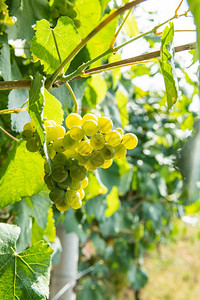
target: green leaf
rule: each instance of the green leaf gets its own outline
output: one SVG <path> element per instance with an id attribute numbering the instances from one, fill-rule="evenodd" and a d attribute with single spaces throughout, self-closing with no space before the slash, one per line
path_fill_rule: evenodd
<path id="1" fill-rule="evenodd" d="M 97 25 L 101 17 L 101 8 L 100 1 L 98 0 L 83 0 L 85 1 L 80 0 L 76 0 L 75 3 L 74 9 L 77 13 L 78 18 L 80 21 L 80 28 L 79 26 L 78 31 L 81 37 L 82 38 L 86 37 Z"/>
<path id="2" fill-rule="evenodd" d="M 93 219 L 94 218 L 95 218 L 100 221 L 103 221 L 101 220 L 105 219 L 105 211 L 107 207 L 105 199 L 105 196 L 101 195 L 94 197 L 88 200 L 85 205 L 85 208 L 87 215 L 88 216 Z"/>
<path id="3" fill-rule="evenodd" d="M 7 160 L 7 163 L 1 173 L 2 176 L 0 182 L 0 206 L 1 208 L 14 203 L 20 201 L 22 197 L 30 196 L 39 192 L 42 188 L 44 184 L 42 180 L 41 175 L 43 171 L 43 167 L 44 163 L 43 158 L 37 153 L 31 153 L 26 149 L 25 142 L 21 142 L 13 147 L 12 151 L 9 152 L 9 156 Z"/>
<path id="4" fill-rule="evenodd" d="M 15 299 L 25 300 L 29 299 L 38 300 L 48 297 L 48 289 L 50 273 L 50 263 L 52 248 L 48 244 L 41 241 L 23 252 L 19 253 L 16 252 L 16 242 L 20 233 L 20 228 L 12 225 L 4 224 L 0 224 L 0 266 L 1 264 L 0 273 L 0 291 L 1 298 L 6 300 Z"/>
<path id="5" fill-rule="evenodd" d="M 54 223 L 55 223 L 53 216 L 53 212 L 52 207 L 49 207 L 49 210 L 46 211 L 48 212 L 46 226 L 45 228 L 40 227 L 36 221 L 33 223 L 32 232 L 32 243 L 35 243 L 41 240 L 45 240 L 48 242 L 55 242 L 55 237 L 56 233 L 55 231 L 55 227 Z"/>
<path id="6" fill-rule="evenodd" d="M 161 55 L 160 64 L 162 72 L 164 79 L 166 90 L 168 107 L 169 109 L 176 103 L 178 96 L 178 92 L 177 81 L 175 73 L 174 59 L 174 55 L 172 45 L 174 34 L 174 27 L 173 23 L 170 22 L 170 27 L 166 26 L 166 27 L 163 32 L 161 39 Z"/>
<path id="7" fill-rule="evenodd" d="M 106 209 L 105 214 L 106 217 L 110 217 L 115 211 L 117 211 L 120 205 L 120 203 L 118 195 L 118 190 L 116 186 L 114 186 L 109 194 L 107 195 L 106 200 L 108 208 Z"/>
<path id="8" fill-rule="evenodd" d="M 31 83 L 29 94 L 29 102 L 28 111 L 31 117 L 31 118 L 35 123 L 35 125 L 41 141 L 41 143 L 43 143 L 45 139 L 42 123 L 42 116 L 44 104 L 44 80 L 43 76 L 38 73 L 37 73 L 34 79 Z"/>
<path id="9" fill-rule="evenodd" d="M 148 280 L 148 278 L 147 274 L 144 269 L 140 268 L 135 266 L 135 264 L 132 264 L 128 272 L 127 277 L 128 280 L 131 284 L 133 289 L 135 290 L 139 290 L 144 287 Z"/>
<path id="10" fill-rule="evenodd" d="M 105 80 L 102 76 L 98 75 L 94 76 L 92 76 L 90 83 L 90 85 L 96 93 L 96 103 L 99 103 L 104 100 L 105 96 L 106 96 L 107 88 L 107 84 Z"/>
<path id="11" fill-rule="evenodd" d="M 87 43 L 87 47 L 89 51 L 91 59 L 94 58 L 104 52 L 108 49 L 115 33 L 117 25 L 117 18 L 116 18 L 108 24 L 101 30 Z M 91 65 L 93 67 L 100 65 L 101 61 L 102 60 L 100 60 Z M 101 21 L 105 19 L 108 15 L 105 15 Z"/>
<path id="12" fill-rule="evenodd" d="M 4 34 L 0 35 L 0 77 L 1 75 L 4 80 L 11 80 L 11 70 L 10 53 L 10 49 L 8 43 L 7 34 L 3 33 Z"/>
<path id="13" fill-rule="evenodd" d="M 71 52 L 80 42 L 81 40 L 78 34 L 75 26 L 73 22 L 70 18 L 66 17 L 61 17 L 58 21 L 57 26 L 53 29 L 50 28 L 50 23 L 46 20 L 37 21 L 36 25 L 34 29 L 36 30 L 36 34 L 31 42 L 31 50 L 34 55 L 39 59 L 42 65 L 44 65 L 44 70 L 47 74 L 51 74 L 57 69 L 60 64 Z M 64 68 L 65 72 L 68 69 L 70 62 Z"/>
<path id="14" fill-rule="evenodd" d="M 30 39 L 34 36 L 34 32 L 32 27 L 38 19 L 42 19 L 43 18 L 48 19 L 49 11 L 49 6 L 46 0 L 13 0 L 9 0 L 9 9 L 10 15 L 12 15 L 16 17 L 16 23 L 12 26 L 7 27 L 6 32 L 7 30 L 9 39 L 14 39 L 12 40 L 20 39 L 24 40 L 24 38 L 27 42 L 27 46 L 31 46 L 29 44 Z"/>
<path id="15" fill-rule="evenodd" d="M 121 72 L 120 68 L 115 68 L 112 70 L 113 80 L 113 88 L 115 88 L 116 87 L 118 83 L 121 78 Z M 114 53 L 116 54 L 111 54 L 111 56 L 109 58 L 109 63 L 111 63 L 121 60 L 121 55 L 118 53 Z"/>
<path id="16" fill-rule="evenodd" d="M 129 121 L 129 118 L 127 110 L 127 105 L 128 99 L 123 93 L 118 90 L 116 94 L 116 100 L 117 104 L 120 114 L 122 126 L 123 127 L 127 125 L 128 125 Z"/>
<path id="17" fill-rule="evenodd" d="M 95 176 L 91 171 L 88 176 L 89 182 L 88 186 L 85 189 L 85 195 L 86 193 L 85 199 L 88 200 L 98 195 L 105 194 L 107 193 L 107 189 L 105 185 L 102 182 L 99 176 L 98 172 L 95 172 Z"/>
<path id="18" fill-rule="evenodd" d="M 59 100 L 58 100 L 45 89 L 44 91 L 45 103 L 43 111 L 43 120 L 48 119 L 46 120 L 51 120 L 55 121 L 58 125 L 62 124 L 63 120 L 63 113 L 62 106 Z"/>

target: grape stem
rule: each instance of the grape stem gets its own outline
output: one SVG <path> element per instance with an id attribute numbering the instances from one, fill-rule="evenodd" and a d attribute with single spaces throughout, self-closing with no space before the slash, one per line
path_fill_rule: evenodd
<path id="1" fill-rule="evenodd" d="M 8 109 L 0 110 L 0 115 L 9 114 L 14 113 L 18 113 L 22 111 L 26 111 L 28 109 L 26 108 L 18 108 L 16 109 Z"/>
<path id="2" fill-rule="evenodd" d="M 7 136 L 11 138 L 17 142 L 20 142 L 19 139 L 16 138 L 9 133 L 2 127 L 0 125 L 0 130 L 6 134 Z"/>
<path id="3" fill-rule="evenodd" d="M 74 103 L 75 109 L 74 108 L 76 114 L 77 112 L 78 114 L 78 103 L 74 93 L 71 87 L 67 81 L 65 84 L 69 91 L 72 97 Z"/>

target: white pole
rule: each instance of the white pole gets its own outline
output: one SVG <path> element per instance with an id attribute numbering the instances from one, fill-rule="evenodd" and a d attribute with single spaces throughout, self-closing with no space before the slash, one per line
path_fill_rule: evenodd
<path id="1" fill-rule="evenodd" d="M 50 298 L 51 299 L 69 282 L 76 278 L 78 271 L 78 267 L 79 245 L 79 239 L 75 233 L 66 233 L 63 225 L 59 225 L 57 229 L 57 236 L 59 237 L 62 247 L 62 252 L 60 260 L 59 265 L 54 267 L 51 275 Z M 75 280 L 74 283 L 70 285 L 69 289 L 58 299 L 61 300 L 75 300 L 77 295 L 73 292 L 73 288 L 77 282 Z"/>

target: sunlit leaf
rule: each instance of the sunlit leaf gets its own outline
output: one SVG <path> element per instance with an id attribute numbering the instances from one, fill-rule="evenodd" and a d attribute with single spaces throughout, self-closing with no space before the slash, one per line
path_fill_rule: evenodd
<path id="1" fill-rule="evenodd" d="M 9 154 L 9 158 L 7 159 L 7 163 L 2 171 L 2 176 L 0 182 L 0 207 L 5 207 L 6 205 L 14 203 L 20 201 L 22 197 L 30 196 L 39 192 L 42 188 L 44 184 L 42 180 L 41 175 L 43 171 L 43 167 L 44 163 L 43 158 L 37 153 L 31 153 L 26 149 L 25 142 L 21 142 L 20 144 L 15 146 Z"/>
<path id="2" fill-rule="evenodd" d="M 164 30 L 161 39 L 161 55 L 160 64 L 162 72 L 164 79 L 167 97 L 168 108 L 170 109 L 177 100 L 178 96 L 177 79 L 176 80 L 174 61 L 174 51 L 172 45 L 174 34 L 174 27 L 173 23 L 170 23 L 170 27 L 167 26 Z"/>
<path id="3" fill-rule="evenodd" d="M 47 74 L 51 74 L 57 69 L 60 64 L 71 52 L 80 42 L 80 37 L 77 32 L 76 28 L 73 22 L 70 18 L 66 17 L 61 17 L 58 21 L 57 26 L 53 29 L 50 28 L 50 23 L 46 20 L 37 21 L 36 25 L 34 29 L 36 30 L 36 34 L 31 42 L 31 50 L 36 57 L 40 60 L 42 65 L 44 65 L 44 70 Z M 65 72 L 69 66 L 69 62 L 65 67 Z M 59 53 L 57 52 L 59 48 Z"/>
<path id="4" fill-rule="evenodd" d="M 55 121 L 58 125 L 62 124 L 63 120 L 63 113 L 62 106 L 59 100 L 58 100 L 45 89 L 44 92 L 45 103 L 43 111 L 43 120 L 51 120 Z"/>
<path id="5" fill-rule="evenodd" d="M 47 244 L 41 241 L 31 247 L 25 251 L 20 253 L 16 253 L 16 242 L 20 233 L 20 228 L 12 225 L 4 224 L 0 224 L 0 266 L 1 264 L 0 273 L 0 291 L 1 298 L 6 300 L 13 299 L 28 300 L 26 299 L 40 300 L 45 299 L 49 295 L 48 289 L 50 273 L 50 259 L 52 252 L 52 248 Z"/>
<path id="6" fill-rule="evenodd" d="M 116 186 L 114 186 L 109 194 L 107 195 L 106 200 L 108 207 L 105 212 L 105 216 L 108 217 L 109 217 L 116 211 L 117 211 L 120 205 L 120 203 L 118 195 L 118 190 Z"/>
<path id="7" fill-rule="evenodd" d="M 117 91 L 116 96 L 116 100 L 117 104 L 120 114 L 121 119 L 122 127 L 126 126 L 129 122 L 129 118 L 127 110 L 127 104 L 128 100 L 127 96 L 124 95 L 121 91 Z"/>

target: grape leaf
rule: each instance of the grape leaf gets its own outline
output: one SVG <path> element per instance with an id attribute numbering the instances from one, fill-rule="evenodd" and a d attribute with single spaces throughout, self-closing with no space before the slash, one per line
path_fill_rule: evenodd
<path id="1" fill-rule="evenodd" d="M 43 76 L 38 73 L 37 73 L 33 81 L 31 82 L 29 94 L 29 102 L 28 111 L 31 117 L 31 118 L 35 123 L 35 125 L 41 141 L 41 143 L 43 143 L 45 139 L 44 133 L 42 125 L 42 116 L 44 104 L 44 80 Z"/>
<path id="2" fill-rule="evenodd" d="M 106 200 L 108 208 L 106 209 L 105 214 L 106 217 L 110 217 L 115 211 L 117 211 L 120 205 L 120 203 L 118 195 L 118 190 L 116 186 L 113 186 L 113 187 L 110 193 L 107 195 Z"/>
<path id="3" fill-rule="evenodd" d="M 43 119 L 51 120 L 55 121 L 58 125 L 62 124 L 63 120 L 63 112 L 61 103 L 51 94 L 45 89 L 44 91 L 45 103 L 43 111 Z"/>
<path id="4" fill-rule="evenodd" d="M 15 299 L 25 300 L 29 299 L 38 300 L 46 298 L 49 295 L 48 288 L 50 273 L 50 261 L 52 249 L 48 244 L 41 241 L 31 247 L 25 251 L 20 253 L 16 253 L 16 242 L 20 233 L 20 228 L 13 225 L 4 224 L 0 224 L 0 266 L 1 264 L 0 273 L 0 292 L 1 298 L 6 300 Z"/>
<path id="5" fill-rule="evenodd" d="M 0 77 L 1 75 L 4 80 L 11 80 L 11 70 L 10 55 L 10 51 L 7 38 L 7 34 L 3 33 L 4 34 L 0 35 Z"/>
<path id="6" fill-rule="evenodd" d="M 50 23 L 46 20 L 37 21 L 35 28 L 36 33 L 31 42 L 31 50 L 34 55 L 40 60 L 42 65 L 44 65 L 44 70 L 47 74 L 51 74 L 57 69 L 60 64 L 71 52 L 81 41 L 80 37 L 73 22 L 70 18 L 66 17 L 61 17 L 58 21 L 57 26 L 53 29 L 50 28 Z M 70 63 L 69 63 L 64 67 L 65 72 L 68 68 Z M 59 53 L 57 52 L 59 48 Z"/>
<path id="7" fill-rule="evenodd" d="M 173 51 L 172 44 L 174 33 L 174 27 L 173 23 L 170 22 L 170 27 L 166 26 L 166 27 L 163 32 L 161 39 L 161 55 L 160 64 L 162 72 L 164 79 L 166 90 L 168 107 L 169 109 L 176 103 L 178 96 L 178 92 L 177 81 L 176 76 L 174 70 L 175 70 L 174 61 L 174 56 Z"/>
<path id="8" fill-rule="evenodd" d="M 43 18 L 48 19 L 49 11 L 50 11 L 49 6 L 46 0 L 13 0 L 9 0 L 9 11 L 10 15 L 12 15 L 16 17 L 16 22 L 13 26 L 7 27 L 6 32 L 7 30 L 9 39 L 14 39 L 12 40 L 20 39 L 24 40 L 24 38 L 27 42 L 27 46 L 29 46 L 29 42 L 32 37 L 33 37 L 34 33 L 33 26 L 38 19 L 42 19 Z"/>
<path id="9" fill-rule="evenodd" d="M 116 94 L 116 100 L 117 104 L 120 114 L 121 121 L 122 127 L 127 126 L 129 122 L 129 118 L 127 110 L 127 105 L 128 99 L 122 92 L 118 90 Z"/>
<path id="10" fill-rule="evenodd" d="M 42 188 L 44 184 L 41 177 L 44 167 L 43 169 L 44 162 L 42 157 L 37 153 L 31 153 L 26 149 L 25 142 L 21 142 L 20 144 L 15 145 L 9 154 L 5 167 L 1 170 L 0 189 L 0 206 L 1 208 L 14 203 L 20 201 L 22 197 L 30 196 L 39 192 Z"/>
<path id="11" fill-rule="evenodd" d="M 17 242 L 17 251 L 22 251 L 26 249 L 31 241 L 32 233 L 31 229 L 32 227 L 32 219 L 34 218 L 38 225 L 42 229 L 42 233 L 43 232 L 47 225 L 47 221 L 48 211 L 51 204 L 50 200 L 49 199 L 48 192 L 39 192 L 41 193 L 31 196 L 21 200 L 19 203 L 15 203 L 13 206 L 13 210 L 15 215 L 15 219 L 14 223 L 21 228 L 21 232 L 19 238 Z M 39 240 L 43 240 L 43 236 L 42 235 Z"/>

